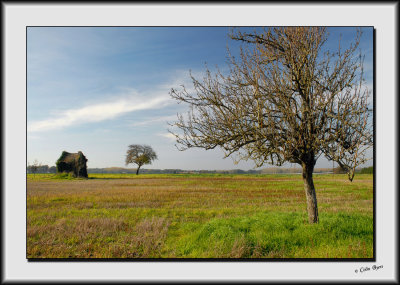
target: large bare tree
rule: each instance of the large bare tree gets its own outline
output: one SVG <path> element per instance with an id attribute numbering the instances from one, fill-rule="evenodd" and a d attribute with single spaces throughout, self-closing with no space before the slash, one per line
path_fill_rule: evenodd
<path id="1" fill-rule="evenodd" d="M 178 120 L 170 125 L 175 127 L 169 131 L 175 135 L 180 150 L 195 147 L 210 149 L 221 147 L 225 152 L 225 158 L 235 153 L 237 160 L 253 160 L 258 168 L 266 163 L 281 166 L 284 162 L 297 163 L 302 167 L 308 214 L 310 224 L 319 222 L 316 193 L 313 181 L 313 172 L 317 159 L 322 155 L 331 160 L 335 161 L 348 172 L 350 181 L 354 176 L 355 167 L 366 162 L 366 151 L 372 144 L 371 113 L 368 106 L 368 90 L 365 86 L 363 67 L 363 58 L 358 50 L 361 34 L 359 30 L 355 36 L 355 41 L 344 51 L 339 42 L 337 51 L 324 51 L 323 46 L 329 35 L 324 27 L 277 27 L 264 29 L 260 32 L 245 33 L 238 30 L 232 32 L 230 38 L 243 42 L 238 60 L 228 52 L 230 72 L 224 73 L 218 70 L 214 75 L 207 69 L 203 80 L 198 80 L 191 75 L 195 91 L 189 92 L 183 85 L 181 89 L 171 89 L 170 95 L 180 103 L 187 103 L 190 108 L 186 116 L 178 113 Z"/>

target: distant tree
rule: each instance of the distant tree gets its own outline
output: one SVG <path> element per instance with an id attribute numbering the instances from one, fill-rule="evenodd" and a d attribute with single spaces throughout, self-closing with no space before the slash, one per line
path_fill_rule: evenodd
<path id="1" fill-rule="evenodd" d="M 366 162 L 365 150 L 372 145 L 371 113 L 368 107 L 368 90 L 365 85 L 362 54 L 357 54 L 362 32 L 358 32 L 354 42 L 344 51 L 339 42 L 337 51 L 322 50 L 328 35 L 325 27 L 275 27 L 259 32 L 243 33 L 238 30 L 230 35 L 232 39 L 245 43 L 248 47 L 242 47 L 239 59 L 228 53 L 229 75 L 218 70 L 214 76 L 208 69 L 202 81 L 191 76 L 195 91 L 190 91 L 183 86 L 181 90 L 172 89 L 170 95 L 180 103 L 186 103 L 190 106 L 187 117 L 178 114 L 178 121 L 170 124 L 181 132 L 170 130 L 175 136 L 180 150 L 196 147 L 206 149 L 223 148 L 226 158 L 235 152 L 238 160 L 253 160 L 258 167 L 268 163 L 279 166 L 286 162 L 299 164 L 302 168 L 309 223 L 317 223 L 319 219 L 316 194 L 313 179 L 313 171 L 317 160 L 322 154 L 330 160 L 335 161 L 349 173 L 349 180 L 353 180 L 355 167 Z"/>
<path id="2" fill-rule="evenodd" d="M 34 178 L 35 176 L 35 175 L 38 171 L 41 166 L 41 162 L 40 164 L 36 158 L 33 163 L 30 165 L 28 165 L 28 168 L 30 172 L 34 174 Z"/>
<path id="3" fill-rule="evenodd" d="M 339 166 L 333 169 L 333 171 L 334 174 L 346 174 L 347 172 L 347 170 L 346 169 L 341 167 L 342 166 Z"/>
<path id="4" fill-rule="evenodd" d="M 57 171 L 56 166 L 53 166 L 49 167 L 49 171 L 48 169 L 49 173 L 56 173 Z"/>
<path id="5" fill-rule="evenodd" d="M 49 168 L 48 165 L 41 165 L 38 170 L 37 172 L 40 173 L 47 173 L 49 172 Z"/>
<path id="6" fill-rule="evenodd" d="M 127 165 L 131 163 L 135 164 L 138 166 L 136 171 L 136 175 L 138 175 L 140 170 L 141 166 L 149 164 L 151 164 L 153 160 L 157 159 L 157 156 L 155 152 L 150 146 L 146 145 L 140 145 L 134 144 L 128 146 L 125 163 Z"/>
<path id="7" fill-rule="evenodd" d="M 362 168 L 360 172 L 362 174 L 373 174 L 373 166 L 370 167 Z"/>

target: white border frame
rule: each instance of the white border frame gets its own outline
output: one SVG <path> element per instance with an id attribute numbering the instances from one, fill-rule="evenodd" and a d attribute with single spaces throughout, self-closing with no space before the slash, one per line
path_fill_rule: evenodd
<path id="1" fill-rule="evenodd" d="M 3 224 L 3 282 L 58 281 L 179 281 L 183 280 L 200 281 L 311 281 L 322 280 L 337 281 L 344 280 L 353 281 L 372 280 L 396 281 L 397 224 L 395 220 L 396 206 L 395 163 L 395 86 L 397 33 L 395 29 L 397 4 L 350 4 L 346 5 L 332 4 L 315 5 L 311 4 L 281 5 L 277 4 L 219 5 L 194 4 L 189 5 L 99 4 L 13 4 L 3 3 L 4 52 L 3 56 L 5 83 L 4 87 L 5 142 L 3 152 L 4 163 Z M 26 72 L 26 26 L 96 26 L 102 26 L 254 26 L 286 25 L 341 26 L 374 26 L 376 30 L 376 127 L 376 226 L 376 262 L 169 262 L 27 262 L 25 256 L 26 244 L 25 221 L 26 208 L 25 200 L 26 182 L 25 178 L 26 120 Z M 355 268 L 383 265 L 381 270 L 355 274 Z"/>

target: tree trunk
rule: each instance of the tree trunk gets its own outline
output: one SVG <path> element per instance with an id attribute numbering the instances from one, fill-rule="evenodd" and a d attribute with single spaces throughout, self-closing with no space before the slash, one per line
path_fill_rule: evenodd
<path id="1" fill-rule="evenodd" d="M 141 166 L 138 166 L 136 173 L 137 176 L 139 174 L 139 170 Z"/>
<path id="2" fill-rule="evenodd" d="M 309 221 L 310 224 L 319 222 L 318 211 L 317 201 L 315 189 L 313 181 L 313 177 L 312 177 L 314 166 L 313 164 L 303 164 L 303 178 L 304 186 L 307 202 L 307 209 Z"/>

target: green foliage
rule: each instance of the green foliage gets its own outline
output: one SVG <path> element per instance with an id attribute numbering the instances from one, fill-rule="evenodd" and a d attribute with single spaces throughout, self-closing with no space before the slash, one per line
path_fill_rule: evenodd
<path id="1" fill-rule="evenodd" d="M 63 151 L 60 157 L 57 161 L 56 163 L 57 173 L 70 173 L 75 177 L 82 177 L 86 178 L 88 177 L 86 164 L 87 160 L 86 158 L 80 150 L 78 153 L 71 153 L 64 151 Z"/>

